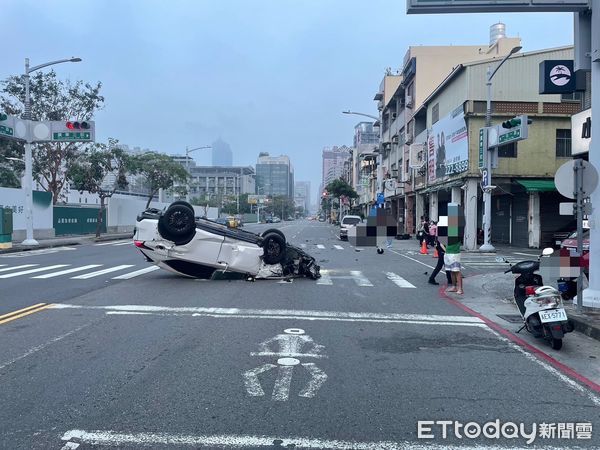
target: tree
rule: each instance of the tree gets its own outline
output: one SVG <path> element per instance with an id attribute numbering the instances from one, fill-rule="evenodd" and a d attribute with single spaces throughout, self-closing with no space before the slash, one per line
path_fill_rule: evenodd
<path id="1" fill-rule="evenodd" d="M 148 208 L 153 198 L 160 189 L 168 189 L 172 187 L 177 183 L 185 183 L 188 177 L 188 173 L 182 165 L 174 161 L 170 156 L 154 152 L 148 152 L 134 158 L 136 168 L 136 172 L 144 176 L 149 187 L 148 201 L 145 208 Z"/>
<path id="2" fill-rule="evenodd" d="M 268 207 L 267 206 L 267 211 L 273 215 L 277 216 L 281 216 L 281 219 L 284 220 L 290 216 L 294 216 L 295 204 L 293 200 L 287 196 L 281 195 L 277 195 L 272 198 Z"/>
<path id="3" fill-rule="evenodd" d="M 129 185 L 125 174 L 135 171 L 135 160 L 124 152 L 125 151 L 117 146 L 118 141 L 109 137 L 109 144 L 95 144 L 84 151 L 71 163 L 67 177 L 79 192 L 87 191 L 98 194 L 100 201 L 96 232 L 96 237 L 100 236 L 103 215 L 105 208 L 105 200 L 113 195 L 117 189 L 124 189 Z"/>
<path id="4" fill-rule="evenodd" d="M 104 106 L 104 97 L 100 95 L 101 83 L 91 84 L 78 81 L 74 83 L 58 79 L 53 69 L 47 72 L 36 72 L 30 76 L 30 93 L 32 101 L 31 116 L 32 120 L 91 120 L 96 112 Z M 33 174 L 45 190 L 52 193 L 53 203 L 57 203 L 63 190 L 66 186 L 66 175 L 72 162 L 77 158 L 82 148 L 90 148 L 92 144 L 64 143 L 41 143 L 33 146 Z M 12 76 L 1 82 L 0 109 L 4 112 L 11 115 L 22 116 L 24 111 L 25 85 L 23 76 Z"/>
<path id="5" fill-rule="evenodd" d="M 345 181 L 341 178 L 332 181 L 325 187 L 329 195 L 335 198 L 339 198 L 343 196 L 353 199 L 358 197 L 358 195 L 352 186 Z"/>
<path id="6" fill-rule="evenodd" d="M 12 188 L 21 188 L 20 174 L 24 171 L 24 162 L 12 160 L 6 158 L 16 158 L 20 159 L 23 153 L 23 149 L 22 144 L 12 140 L 0 138 L 0 186 Z"/>

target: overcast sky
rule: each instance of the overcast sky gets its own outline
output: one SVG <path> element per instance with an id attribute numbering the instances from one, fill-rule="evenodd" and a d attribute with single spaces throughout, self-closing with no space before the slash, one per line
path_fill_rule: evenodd
<path id="1" fill-rule="evenodd" d="M 54 66 L 60 77 L 102 82 L 106 105 L 96 118 L 97 140 L 115 137 L 126 144 L 173 154 L 184 152 L 186 146 L 207 145 L 220 137 L 231 145 L 235 165 L 254 165 L 260 151 L 291 156 L 297 179 L 312 181 L 313 199 L 321 177 L 321 151 L 324 146 L 352 144 L 353 127 L 361 118 L 340 114 L 345 108 L 377 115 L 374 97 L 386 67 L 399 68 L 408 45 L 481 45 L 489 42 L 489 26 L 498 21 L 506 23 L 508 36 L 522 37 L 523 52 L 573 44 L 573 14 L 513 14 L 406 16 L 404 0 L 112 0 L 0 0 L 0 29 L 3 45 L 0 79 L 23 72 L 24 58 L 29 57 L 32 65 L 72 56 L 82 57 L 82 63 Z M 200 150 L 194 154 L 199 164 L 210 164 L 210 151 Z"/>

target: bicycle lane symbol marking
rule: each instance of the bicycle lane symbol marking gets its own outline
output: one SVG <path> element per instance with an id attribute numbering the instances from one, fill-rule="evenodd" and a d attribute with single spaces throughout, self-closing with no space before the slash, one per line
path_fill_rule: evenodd
<path id="1" fill-rule="evenodd" d="M 306 398 L 313 398 L 326 380 L 328 376 L 313 362 L 301 362 L 307 358 L 327 358 L 323 352 L 324 346 L 318 344 L 300 328 L 287 328 L 284 332 L 259 344 L 259 352 L 251 352 L 251 356 L 260 356 L 277 357 L 276 364 L 267 363 L 246 371 L 242 374 L 248 395 L 257 397 L 264 396 L 265 392 L 259 380 L 259 375 L 274 369 L 279 368 L 274 386 L 271 399 L 275 401 L 287 401 L 289 397 L 294 367 L 300 365 L 308 371 L 311 377 L 309 382 L 300 392 L 298 396 Z"/>

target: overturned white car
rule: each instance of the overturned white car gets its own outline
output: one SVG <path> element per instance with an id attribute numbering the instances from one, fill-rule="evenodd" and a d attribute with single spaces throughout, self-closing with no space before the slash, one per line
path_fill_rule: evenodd
<path id="1" fill-rule="evenodd" d="M 268 229 L 262 235 L 237 229 L 232 229 L 211 220 L 195 218 L 192 206 L 188 202 L 176 201 L 163 211 L 151 208 L 138 215 L 133 238 L 135 246 L 143 253 L 147 260 L 166 270 L 186 276 L 205 279 L 228 278 L 244 278 L 248 279 L 302 277 L 316 279 L 320 277 L 320 268 L 316 263 L 315 259 L 301 249 L 286 242 L 285 235 L 278 229 Z"/>

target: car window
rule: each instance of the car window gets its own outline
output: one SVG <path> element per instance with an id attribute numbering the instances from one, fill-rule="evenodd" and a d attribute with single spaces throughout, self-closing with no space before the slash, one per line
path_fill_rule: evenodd
<path id="1" fill-rule="evenodd" d="M 348 217 L 347 217 L 342 220 L 342 224 L 349 225 L 355 225 L 361 222 L 360 218 Z"/>

